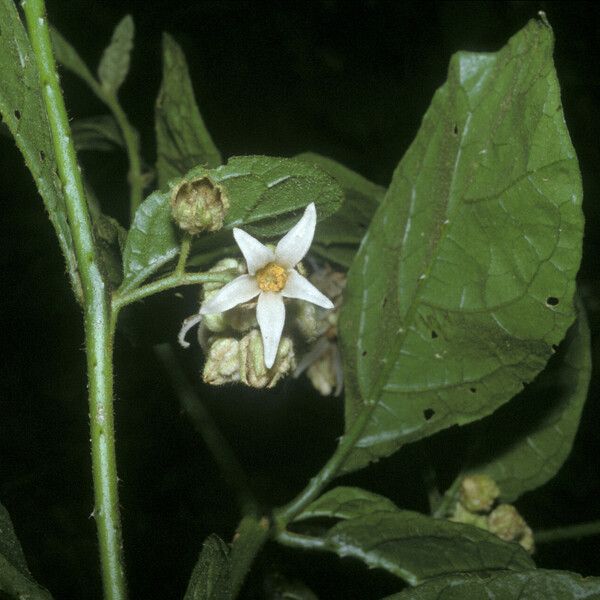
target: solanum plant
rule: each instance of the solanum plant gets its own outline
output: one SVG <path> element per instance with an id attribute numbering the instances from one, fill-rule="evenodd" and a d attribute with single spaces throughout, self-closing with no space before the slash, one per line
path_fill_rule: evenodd
<path id="1" fill-rule="evenodd" d="M 204 420 L 200 428 L 240 501 L 241 521 L 226 543 L 215 534 L 197 543 L 200 555 L 185 595 L 186 600 L 231 600 L 239 595 L 252 563 L 268 540 L 297 549 L 349 556 L 398 577 L 397 600 L 484 597 L 576 598 L 600 596 L 600 580 L 535 567 L 535 545 L 562 533 L 532 531 L 513 504 L 517 498 L 553 478 L 569 454 L 586 397 L 591 369 L 589 330 L 574 282 L 581 259 L 583 223 L 581 185 L 577 159 L 566 128 L 552 55 L 554 34 L 542 13 L 493 54 L 459 52 L 451 60 L 446 83 L 436 92 L 416 137 L 384 189 L 330 159 L 308 152 L 295 157 L 239 156 L 223 160 L 197 108 L 184 54 L 171 36 L 163 37 L 163 78 L 156 102 L 156 162 L 146 170 L 138 135 L 121 106 L 117 92 L 127 76 L 134 35 L 133 19 L 127 15 L 118 25 L 94 75 L 75 50 L 48 22 L 43 0 L 22 0 L 24 24 L 12 0 L 0 0 L 0 111 L 36 183 L 63 252 L 75 302 L 80 304 L 85 327 L 94 497 L 100 564 L 106 599 L 127 598 L 116 462 L 113 399 L 113 344 L 121 313 L 140 300 L 184 286 L 198 286 L 202 293 L 197 312 L 172 333 L 172 341 L 189 347 L 193 325 L 206 358 L 201 375 L 206 385 L 244 385 L 280 393 L 282 380 L 307 375 L 319 392 L 345 404 L 345 431 L 330 459 L 287 505 L 265 509 L 253 499 L 243 472 L 221 434 Z M 359 487 L 335 486 L 336 477 L 356 471 L 447 428 L 468 425 L 470 454 L 447 490 L 440 489 L 433 469 L 427 478 L 430 514 L 402 509 L 402 497 L 393 500 Z M 79 168 L 76 147 L 98 148 L 111 143 L 126 148 L 131 221 L 127 229 L 107 214 Z M 10 598 L 48 599 L 51 594 L 32 579 L 7 512 L 0 506 L 0 590 Z M 80 77 L 108 110 L 101 118 L 69 123 L 56 64 Z M 168 345 L 156 349 L 171 366 L 174 355 Z M 188 412 L 203 410 L 199 396 Z M 314 598 L 306 589 L 292 597 Z M 543 370 L 557 349 L 551 370 Z M 597 523 L 578 533 L 598 531 Z M 536 419 L 528 419 L 534 401 Z"/>

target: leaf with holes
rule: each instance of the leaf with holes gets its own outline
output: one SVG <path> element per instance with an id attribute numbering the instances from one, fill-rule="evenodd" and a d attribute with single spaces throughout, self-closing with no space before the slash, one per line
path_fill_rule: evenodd
<path id="1" fill-rule="evenodd" d="M 319 220 L 326 218 L 339 208 L 342 198 L 342 191 L 336 181 L 317 167 L 293 159 L 261 156 L 232 157 L 227 164 L 213 169 L 197 167 L 186 174 L 184 178 L 172 182 L 172 188 L 176 190 L 183 181 L 192 182 L 201 181 L 218 188 L 223 196 L 227 198 L 229 208 L 225 216 L 224 228 L 242 227 L 253 235 L 266 236 L 275 236 L 288 231 L 299 218 L 306 205 L 312 202 L 316 203 Z M 171 218 L 169 192 L 156 191 L 143 202 L 136 213 L 127 241 L 124 253 L 124 271 L 123 292 L 133 288 L 173 259 L 179 253 L 179 237 Z M 231 246 L 232 237 L 221 231 L 205 237 L 210 243 L 202 244 L 203 236 L 199 236 L 199 241 L 194 250 L 197 264 L 199 252 L 206 252 L 211 256 L 218 256 L 221 249 Z"/>
<path id="2" fill-rule="evenodd" d="M 221 157 L 207 129 L 196 103 L 185 57 L 180 47 L 168 34 L 163 34 L 163 77 L 155 108 L 155 122 L 157 141 L 157 169 L 159 188 L 164 188 L 169 180 L 180 177 L 193 167 L 200 164 L 213 169 L 222 163 Z"/>
<path id="3" fill-rule="evenodd" d="M 25 160 L 26 164 L 33 176 L 38 190 L 45 204 L 51 222 L 56 232 L 61 249 L 66 261 L 72 287 L 77 298 L 81 300 L 82 292 L 70 230 L 67 223 L 66 210 L 60 182 L 57 174 L 55 159 L 34 56 L 30 43 L 12 0 L 0 0 L 0 81 L 0 112 Z"/>
<path id="4" fill-rule="evenodd" d="M 344 166 L 331 159 L 312 153 L 302 153 L 295 158 L 317 166 L 334 178 L 340 185 L 344 193 L 344 198 L 340 208 L 335 215 L 321 222 L 316 229 L 314 241 L 310 251 L 327 260 L 335 262 L 348 269 L 374 213 L 385 193 L 385 188 L 375 184 Z"/>
<path id="5" fill-rule="evenodd" d="M 313 517 L 341 519 L 319 536 L 303 536 L 303 540 L 312 542 L 312 546 L 331 551 L 342 557 L 350 556 L 359 559 L 369 566 L 384 569 L 413 585 L 430 578 L 461 571 L 484 573 L 489 570 L 504 569 L 524 570 L 534 568 L 534 564 L 527 554 L 518 544 L 505 542 L 489 532 L 471 526 L 433 518 L 411 511 L 400 510 L 388 499 L 358 488 L 340 487 L 327 492 L 303 511 L 295 520 L 302 521 Z"/>
<path id="6" fill-rule="evenodd" d="M 131 51 L 133 47 L 134 31 L 134 23 L 131 15 L 126 15 L 116 26 L 109 46 L 105 49 L 101 58 L 98 68 L 98 77 L 103 90 L 108 94 L 116 94 L 126 77 L 129 70 Z"/>
<path id="7" fill-rule="evenodd" d="M 0 503 L 0 591 L 5 593 L 14 598 L 29 598 L 33 600 L 51 600 L 50 594 L 44 589 L 34 582 L 26 563 L 22 548 L 15 534 L 12 522 L 6 509 Z"/>
<path id="8" fill-rule="evenodd" d="M 459 574 L 435 580 L 387 597 L 383 600 L 462 600 L 466 599 L 485 600 L 492 598 L 496 600 L 564 600 L 568 599 L 593 600 L 600 598 L 600 578 L 586 577 L 570 572 L 538 569 L 521 572 L 504 571 L 483 575 Z"/>
<path id="9" fill-rule="evenodd" d="M 574 319 L 575 277 L 580 263 L 583 225 L 580 173 L 564 120 L 557 79 L 552 59 L 553 35 L 546 21 L 532 21 L 495 54 L 457 53 L 451 60 L 447 81 L 436 93 L 417 136 L 397 168 L 390 187 L 375 216 L 349 272 L 345 301 L 339 320 L 346 374 L 346 430 L 370 415 L 344 468 L 349 471 L 394 452 L 402 445 L 456 424 L 463 425 L 488 415 L 510 399 L 541 370 Z"/>
<path id="10" fill-rule="evenodd" d="M 544 484 L 556 474 L 570 453 L 578 427 L 586 397 L 591 374 L 590 333 L 583 306 L 578 302 L 578 320 L 571 328 L 556 355 L 552 357 L 544 371 L 515 398 L 490 417 L 468 427 L 466 432 L 469 454 L 462 472 L 445 496 L 444 506 L 452 506 L 461 480 L 466 475 L 472 473 L 485 473 L 497 482 L 501 492 L 501 501 L 514 502 L 519 496 Z"/>

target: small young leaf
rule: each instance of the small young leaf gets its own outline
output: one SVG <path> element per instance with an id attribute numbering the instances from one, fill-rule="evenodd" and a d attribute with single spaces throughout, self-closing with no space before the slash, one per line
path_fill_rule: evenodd
<path id="1" fill-rule="evenodd" d="M 342 190 L 331 177 L 316 167 L 294 159 L 260 156 L 232 157 L 227 164 L 213 169 L 197 167 L 186 174 L 183 180 L 190 181 L 195 179 L 208 178 L 228 200 L 229 208 L 225 216 L 224 228 L 242 227 L 254 235 L 270 237 L 287 232 L 298 220 L 304 207 L 311 202 L 315 202 L 319 220 L 326 218 L 339 208 L 342 198 Z M 170 191 L 156 191 L 144 201 L 137 211 L 128 237 L 124 254 L 124 271 L 123 292 L 133 288 L 173 259 L 179 252 L 178 234 L 171 218 Z M 232 237 L 220 231 L 205 238 L 201 237 L 193 252 L 207 252 L 212 256 L 219 255 L 220 249 L 232 246 Z M 172 185 L 176 188 L 180 181 L 173 181 Z"/>
<path id="2" fill-rule="evenodd" d="M 51 27 L 51 37 L 56 59 L 60 64 L 82 79 L 99 98 L 103 99 L 104 95 L 100 86 L 91 72 L 83 60 L 73 46 L 53 27 Z"/>
<path id="3" fill-rule="evenodd" d="M 349 471 L 396 451 L 400 446 L 456 424 L 465 424 L 490 414 L 522 389 L 543 367 L 575 317 L 573 302 L 576 273 L 580 263 L 583 226 L 580 174 L 563 116 L 558 83 L 552 59 L 553 35 L 545 21 L 532 21 L 495 54 L 458 53 L 451 60 L 447 83 L 437 91 L 416 138 L 399 165 L 350 270 L 339 324 L 346 376 L 346 428 L 350 429 L 357 416 L 371 410 L 371 417 L 344 468 Z"/>
<path id="4" fill-rule="evenodd" d="M 51 600 L 50 594 L 44 589 L 34 582 L 27 566 L 21 546 L 15 534 L 11 519 L 4 506 L 0 503 L 0 591 L 5 593 L 14 598 L 29 598 L 33 600 Z"/>
<path id="5" fill-rule="evenodd" d="M 542 373 L 516 397 L 493 415 L 467 428 L 469 452 L 464 469 L 446 495 L 444 506 L 452 505 L 455 492 L 464 476 L 473 473 L 485 473 L 495 480 L 501 490 L 501 501 L 512 503 L 525 492 L 543 485 L 557 473 L 570 453 L 578 427 L 586 397 L 591 374 L 590 334 L 583 306 L 578 302 L 578 320 L 571 328 L 567 336 Z"/>
<path id="6" fill-rule="evenodd" d="M 205 541 L 201 552 L 192 574 L 183 600 L 232 600 L 230 584 L 230 550 L 228 545 L 217 536 L 212 534 Z"/>
<path id="7" fill-rule="evenodd" d="M 180 47 L 168 34 L 163 34 L 163 80 L 156 103 L 155 114 L 155 121 L 157 140 L 157 170 L 159 187 L 163 190 L 169 180 L 180 177 L 195 166 L 201 164 L 212 169 L 221 164 L 221 157 L 205 125 L 196 103 L 185 57 Z"/>
<path id="8" fill-rule="evenodd" d="M 538 569 L 519 572 L 503 571 L 481 575 L 467 574 L 458 574 L 426 582 L 419 586 L 387 597 L 382 600 L 486 600 L 492 598 L 496 600 L 565 600 L 569 599 L 588 600 L 597 600 L 600 596 L 600 578 L 586 577 L 570 572 Z"/>
<path id="9" fill-rule="evenodd" d="M 117 25 L 115 29 L 109 46 L 105 49 L 98 67 L 98 76 L 101 84 L 104 91 L 110 94 L 116 94 L 126 77 L 129 70 L 130 62 L 130 56 L 133 45 L 134 31 L 134 23 L 131 15 L 126 15 Z"/>
<path id="10" fill-rule="evenodd" d="M 471 526 L 433 518 L 411 511 L 400 510 L 387 499 L 357 488 L 335 488 L 325 494 L 305 510 L 300 516 L 301 521 L 312 516 L 344 519 L 333 526 L 317 539 L 321 541 L 323 549 L 333 551 L 342 557 L 352 556 L 372 567 L 382 568 L 414 585 L 430 578 L 461 571 L 478 572 L 501 569 L 522 570 L 535 568 L 527 553 L 517 544 L 504 542 L 489 532 Z"/>
<path id="11" fill-rule="evenodd" d="M 57 175 L 54 152 L 50 137 L 49 127 L 41 93 L 39 78 L 31 45 L 12 0 L 0 0 L 0 21 L 3 33 L 0 37 L 0 114 L 14 137 L 17 146 L 23 155 L 26 164 L 32 174 L 56 232 L 61 249 L 66 261 L 73 291 L 78 299 L 82 298 L 81 283 L 79 278 L 71 233 L 67 222 L 66 211 L 61 185 Z"/>
<path id="12" fill-rule="evenodd" d="M 333 216 L 320 223 L 315 232 L 315 244 L 312 248 L 312 252 L 320 255 L 324 258 L 338 263 L 345 267 L 349 267 L 353 257 L 368 227 L 374 213 L 384 196 L 385 188 L 374 184 L 365 178 L 331 159 L 312 153 L 304 153 L 295 157 L 299 160 L 318 166 L 336 180 L 340 185 L 344 193 L 344 199 L 338 212 Z"/>
<path id="13" fill-rule="evenodd" d="M 123 253 L 123 266 L 124 276 L 121 291 L 127 291 L 134 288 L 177 256 L 179 252 L 179 238 L 172 220 L 168 194 L 156 191 L 143 201 L 137 210 L 126 241 Z"/>
<path id="14" fill-rule="evenodd" d="M 83 118 L 74 120 L 71 125 L 74 143 L 78 151 L 92 150 L 97 151 L 111 151 L 120 146 L 124 146 L 124 142 L 119 128 L 113 117 L 109 115 L 101 115 L 93 117 Z"/>

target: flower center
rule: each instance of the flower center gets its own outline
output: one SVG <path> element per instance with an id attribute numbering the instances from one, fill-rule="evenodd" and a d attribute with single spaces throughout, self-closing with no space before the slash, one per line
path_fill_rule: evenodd
<path id="1" fill-rule="evenodd" d="M 268 264 L 256 272 L 256 277 L 259 288 L 263 291 L 277 292 L 282 290 L 285 286 L 288 277 L 286 269 L 273 262 Z"/>

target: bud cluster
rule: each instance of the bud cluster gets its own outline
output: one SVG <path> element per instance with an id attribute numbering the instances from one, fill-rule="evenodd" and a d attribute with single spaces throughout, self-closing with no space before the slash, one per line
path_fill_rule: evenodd
<path id="1" fill-rule="evenodd" d="M 535 551 L 533 532 L 514 506 L 509 504 L 499 504 L 494 506 L 501 493 L 495 481 L 485 474 L 466 476 L 461 483 L 455 508 L 450 520 L 461 523 L 470 524 L 493 533 L 505 541 L 513 541 L 518 543 L 530 553 Z"/>

